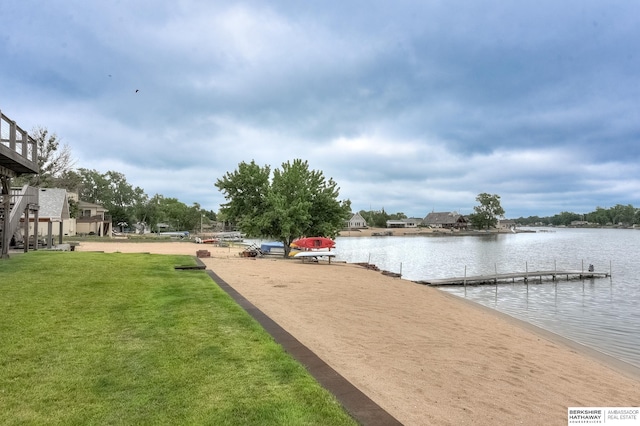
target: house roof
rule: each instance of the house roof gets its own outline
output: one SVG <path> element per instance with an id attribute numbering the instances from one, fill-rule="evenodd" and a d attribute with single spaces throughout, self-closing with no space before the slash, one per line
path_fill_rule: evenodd
<path id="1" fill-rule="evenodd" d="M 422 222 L 422 219 L 420 218 L 405 218 L 400 220 L 404 221 L 402 222 L 409 223 L 417 223 Z"/>
<path id="2" fill-rule="evenodd" d="M 65 189 L 53 188 L 40 188 L 38 196 L 39 211 L 37 216 L 41 219 L 44 219 L 55 222 L 59 222 L 70 218 L 68 203 L 67 198 L 67 193 Z"/>
<path id="3" fill-rule="evenodd" d="M 464 217 L 456 212 L 431 212 L 425 217 L 424 221 L 426 224 L 433 225 L 454 224 L 460 221 L 464 221 Z"/>
<path id="4" fill-rule="evenodd" d="M 366 221 L 363 216 L 359 213 L 356 213 L 352 215 L 352 216 L 349 220 L 349 222 L 356 220 L 358 220 L 366 222 Z"/>

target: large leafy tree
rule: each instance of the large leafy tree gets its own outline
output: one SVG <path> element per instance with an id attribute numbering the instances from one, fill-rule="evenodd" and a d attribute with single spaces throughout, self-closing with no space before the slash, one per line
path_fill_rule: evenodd
<path id="1" fill-rule="evenodd" d="M 479 229 L 488 229 L 496 226 L 500 217 L 504 217 L 505 212 L 500 203 L 500 196 L 495 194 L 481 193 L 476 197 L 476 201 L 480 204 L 474 207 L 474 213 L 470 215 L 470 220 L 475 227 Z"/>
<path id="2" fill-rule="evenodd" d="M 611 208 L 612 212 L 612 223 L 615 225 L 620 224 L 628 226 L 633 224 L 635 220 L 636 209 L 631 205 L 624 205 L 618 204 Z"/>
<path id="3" fill-rule="evenodd" d="M 261 167 L 254 162 L 248 163 L 242 162 L 234 172 L 228 172 L 221 178 L 217 180 L 215 185 L 224 195 L 227 202 L 221 206 L 221 215 L 235 223 L 241 231 L 251 236 L 273 238 L 283 243 L 285 248 L 285 256 L 288 256 L 290 243 L 301 236 L 318 236 L 335 237 L 350 214 L 350 201 L 338 201 L 339 189 L 333 179 L 325 179 L 322 172 L 309 169 L 308 162 L 298 159 L 282 164 L 282 168 L 274 170 L 272 180 L 270 166 Z"/>
<path id="4" fill-rule="evenodd" d="M 215 186 L 223 193 L 228 202 L 222 205 L 220 210 L 221 216 L 226 222 L 232 222 L 245 233 L 252 236 L 262 236 L 267 231 L 263 230 L 263 220 L 262 216 L 268 209 L 267 197 L 270 191 L 270 166 L 261 167 L 251 160 L 251 163 L 242 162 L 234 172 L 228 172 L 221 178 L 217 180 Z"/>
<path id="5" fill-rule="evenodd" d="M 68 191 L 78 193 L 80 188 L 82 184 L 82 176 L 75 170 L 68 170 L 63 172 L 52 181 L 52 187 L 63 188 Z"/>
<path id="6" fill-rule="evenodd" d="M 134 207 L 134 214 L 138 222 L 149 227 L 152 231 L 157 229 L 157 224 L 162 221 L 160 207 L 160 205 L 164 197 L 160 194 L 156 194 L 144 203 L 137 203 Z"/>
<path id="7" fill-rule="evenodd" d="M 112 171 L 101 173 L 95 170 L 90 170 L 81 168 L 77 170 L 82 179 L 80 186 L 79 196 L 81 200 L 103 205 L 111 216 L 114 224 L 126 223 L 129 226 L 138 219 L 139 205 L 147 203 L 148 197 L 140 187 L 134 187 L 128 183 L 124 174 Z"/>
<path id="8" fill-rule="evenodd" d="M 96 204 L 104 204 L 111 201 L 111 197 L 109 183 L 105 174 L 100 173 L 99 171 L 82 168 L 77 170 L 81 177 L 82 181 L 79 188 L 79 198 L 84 201 Z"/>
<path id="9" fill-rule="evenodd" d="M 199 228 L 201 217 L 201 213 L 202 209 L 198 203 L 194 203 L 192 206 L 188 206 L 175 198 L 170 198 L 160 197 L 160 202 L 158 206 L 159 216 L 162 222 L 164 222 L 170 225 L 170 229 L 176 231 L 193 231 Z"/>

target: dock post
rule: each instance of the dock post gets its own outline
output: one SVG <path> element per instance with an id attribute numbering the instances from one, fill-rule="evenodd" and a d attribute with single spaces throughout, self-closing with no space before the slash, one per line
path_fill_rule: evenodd
<path id="1" fill-rule="evenodd" d="M 497 265 L 498 264 L 494 263 L 494 282 L 497 286 Z"/>
<path id="2" fill-rule="evenodd" d="M 464 271 L 464 281 L 463 281 L 465 288 L 466 286 L 466 266 L 465 264 Z"/>
<path id="3" fill-rule="evenodd" d="M 612 262 L 610 259 L 610 270 L 609 275 L 611 279 L 612 276 Z"/>
<path id="4" fill-rule="evenodd" d="M 528 282 L 528 262 L 525 262 L 525 282 Z"/>

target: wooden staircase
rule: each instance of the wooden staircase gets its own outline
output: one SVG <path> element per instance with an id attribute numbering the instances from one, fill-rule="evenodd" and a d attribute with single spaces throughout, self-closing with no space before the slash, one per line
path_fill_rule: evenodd
<path id="1" fill-rule="evenodd" d="M 26 174 L 39 174 L 39 167 L 37 161 L 37 142 L 32 138 L 12 120 L 0 111 L 0 258 L 8 257 L 8 248 L 12 236 L 19 226 L 21 216 L 24 211 L 28 214 L 30 203 L 36 209 L 38 202 L 38 189 L 26 186 L 22 188 L 11 188 L 11 179 Z"/>
<path id="2" fill-rule="evenodd" d="M 38 205 L 38 189 L 25 185 L 21 188 L 11 188 L 7 197 L 6 193 L 2 195 L 2 202 L 0 202 L 0 251 L 3 255 L 7 253 L 11 238 L 20 226 L 20 221 L 23 214 Z M 29 226 L 27 222 L 25 226 Z"/>

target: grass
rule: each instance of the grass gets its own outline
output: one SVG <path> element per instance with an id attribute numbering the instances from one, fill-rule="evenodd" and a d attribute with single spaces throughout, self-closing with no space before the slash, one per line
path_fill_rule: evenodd
<path id="1" fill-rule="evenodd" d="M 16 255 L 0 262 L 0 424 L 155 424 L 268 425 L 349 425 L 355 423 L 336 401 L 247 314 L 202 271 L 175 271 L 172 266 L 196 263 L 191 257 L 141 254 L 65 252 L 39 252 Z"/>

